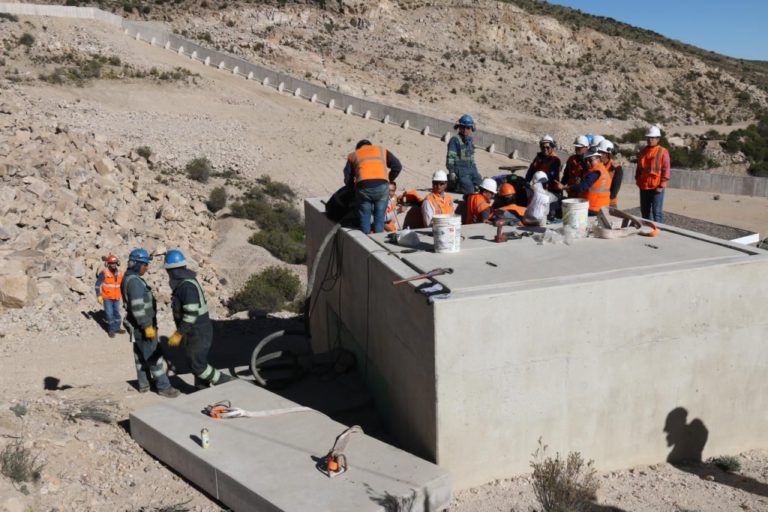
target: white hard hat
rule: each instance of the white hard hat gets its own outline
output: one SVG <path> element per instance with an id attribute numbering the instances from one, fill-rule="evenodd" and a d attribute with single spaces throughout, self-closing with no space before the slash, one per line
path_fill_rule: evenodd
<path id="1" fill-rule="evenodd" d="M 535 172 L 532 178 L 532 183 L 544 183 L 548 182 L 548 177 L 546 173 L 542 171 L 538 171 L 536 172 Z"/>
<path id="2" fill-rule="evenodd" d="M 605 140 L 605 137 L 601 135 L 594 135 L 590 147 L 597 147 L 601 142 Z"/>
<path id="3" fill-rule="evenodd" d="M 599 156 L 601 155 L 599 154 L 597 146 L 592 145 L 589 149 L 588 152 L 584 155 L 584 159 L 588 159 L 592 157 Z"/>
<path id="4" fill-rule="evenodd" d="M 661 137 L 661 133 L 659 127 L 654 125 L 649 127 L 645 134 L 646 139 L 647 138 L 652 137 L 657 138 Z"/>
<path id="5" fill-rule="evenodd" d="M 555 146 L 555 142 L 554 138 L 550 135 L 546 134 L 539 140 L 539 144 L 543 144 L 547 143 L 552 145 Z"/>
<path id="6" fill-rule="evenodd" d="M 497 192 L 497 185 L 496 181 L 490 178 L 484 178 L 480 187 L 482 189 L 491 192 L 494 194 L 498 193 Z"/>
<path id="7" fill-rule="evenodd" d="M 606 139 L 602 141 L 597 145 L 597 152 L 602 153 L 604 153 L 613 154 L 614 144 L 610 141 Z"/>
<path id="8" fill-rule="evenodd" d="M 574 141 L 573 145 L 578 148 L 583 147 L 587 147 L 589 146 L 589 142 L 588 138 L 584 135 L 579 135 Z"/>
<path id="9" fill-rule="evenodd" d="M 447 174 L 445 170 L 439 169 L 433 173 L 432 180 L 434 182 L 447 182 L 448 180 Z"/>

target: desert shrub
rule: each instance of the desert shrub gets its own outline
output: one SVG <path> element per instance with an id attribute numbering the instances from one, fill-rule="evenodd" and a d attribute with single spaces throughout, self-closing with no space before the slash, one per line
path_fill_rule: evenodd
<path id="1" fill-rule="evenodd" d="M 14 482 L 18 483 L 31 482 L 39 480 L 44 464 L 38 462 L 38 457 L 32 454 L 30 450 L 24 446 L 22 440 L 18 440 L 6 446 L 0 453 L 0 472 Z"/>
<path id="2" fill-rule="evenodd" d="M 138 155 L 146 159 L 147 159 L 152 155 L 152 151 L 150 147 L 148 146 L 138 146 L 135 151 Z"/>
<path id="3" fill-rule="evenodd" d="M 212 166 L 207 157 L 200 157 L 192 160 L 187 163 L 185 169 L 189 178 L 202 183 L 206 183 L 208 180 L 212 171 Z"/>
<path id="4" fill-rule="evenodd" d="M 752 164 L 748 169 L 748 173 L 753 176 L 757 177 L 761 177 L 768 178 L 768 161 L 763 161 Z"/>
<path id="5" fill-rule="evenodd" d="M 595 497 L 599 485 L 593 465 L 593 461 L 585 462 L 579 452 L 570 452 L 566 459 L 561 459 L 559 453 L 553 458 L 545 456 L 547 448 L 539 439 L 539 446 L 533 454 L 533 459 L 531 463 L 534 492 L 544 512 L 587 512 L 591 507 L 591 502 Z"/>
<path id="6" fill-rule="evenodd" d="M 306 259 L 306 250 L 303 238 L 303 230 L 300 231 L 296 230 L 292 233 L 278 230 L 262 230 L 253 234 L 249 239 L 249 243 L 263 247 L 269 251 L 274 256 L 282 261 L 289 263 L 296 264 L 304 263 Z"/>
<path id="7" fill-rule="evenodd" d="M 259 184 L 263 193 L 273 198 L 289 201 L 296 197 L 296 193 L 288 184 L 272 180 L 270 176 L 266 175 L 263 175 L 257 179 L 257 184 Z"/>
<path id="8" fill-rule="evenodd" d="M 2 20 L 6 20 L 12 22 L 18 22 L 18 18 L 16 15 L 9 13 L 0 13 L 0 19 Z"/>
<path id="9" fill-rule="evenodd" d="M 674 146 L 669 148 L 671 164 L 675 167 L 691 169 L 701 169 L 715 166 L 716 164 L 704 154 L 704 149 L 702 144 L 696 144 L 690 147 L 680 147 Z"/>
<path id="10" fill-rule="evenodd" d="M 291 302 L 298 292 L 300 284 L 299 278 L 288 269 L 276 266 L 271 266 L 256 274 L 252 274 L 242 288 L 231 297 L 227 303 L 227 308 L 231 314 L 241 311 L 278 311 Z"/>
<path id="11" fill-rule="evenodd" d="M 31 46 L 34 44 L 35 40 L 34 36 L 28 33 L 23 33 L 20 37 L 18 41 L 19 44 L 27 46 Z"/>
<path id="12" fill-rule="evenodd" d="M 726 472 L 738 472 L 741 468 L 741 464 L 737 456 L 724 455 L 726 456 L 721 456 L 710 458 L 705 462 L 714 465 Z"/>
<path id="13" fill-rule="evenodd" d="M 211 212 L 216 212 L 220 210 L 226 206 L 227 196 L 226 189 L 223 187 L 214 187 L 209 194 L 209 198 L 206 204 L 208 208 Z"/>
<path id="14" fill-rule="evenodd" d="M 110 424 L 115 422 L 115 404 L 107 400 L 75 400 L 73 401 L 68 401 L 62 404 L 61 413 L 63 417 L 70 421 L 75 422 L 79 420 L 88 420 L 97 423 L 101 423 Z"/>
<path id="15" fill-rule="evenodd" d="M 408 82 L 403 82 L 402 84 L 395 92 L 402 95 L 408 95 L 410 91 L 410 83 Z"/>
<path id="16" fill-rule="evenodd" d="M 276 230 L 289 231 L 295 229 L 302 224 L 301 214 L 292 204 L 280 202 L 272 203 L 262 199 L 247 199 L 243 201 L 235 203 L 231 207 L 233 216 L 247 219 L 255 221 L 262 230 Z"/>

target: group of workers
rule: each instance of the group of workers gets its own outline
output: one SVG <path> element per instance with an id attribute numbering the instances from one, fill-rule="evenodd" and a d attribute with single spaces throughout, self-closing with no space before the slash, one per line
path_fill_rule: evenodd
<path id="1" fill-rule="evenodd" d="M 446 170 L 439 169 L 432 174 L 432 191 L 424 199 L 412 190 L 398 196 L 395 180 L 402 170 L 402 164 L 389 150 L 362 139 L 348 156 L 344 172 L 345 185 L 354 190 L 356 212 L 361 230 L 366 233 L 398 230 L 397 214 L 402 213 L 405 205 L 418 205 L 420 212 L 418 222 L 409 221 L 408 227 L 429 227 L 435 214 L 456 214 L 453 198 L 446 191 L 462 193 L 464 200 L 460 206 L 465 224 L 490 223 L 504 219 L 530 225 L 544 225 L 548 222 L 556 222 L 562 215 L 562 199 L 579 198 L 588 201 L 589 215 L 595 215 L 604 206 L 617 206 L 617 199 L 623 178 L 623 166 L 615 159 L 615 144 L 599 135 L 578 135 L 573 142 L 574 152 L 567 160 L 561 174 L 561 161 L 557 153 L 557 142 L 548 134 L 539 140 L 540 150 L 530 165 L 523 180 L 517 180 L 517 188 L 509 181 L 514 175 L 482 178 L 477 169 L 473 136 L 476 129 L 474 119 L 469 115 L 462 115 L 454 126 L 457 133 L 447 143 Z M 661 131 L 657 126 L 650 126 L 645 134 L 646 145 L 638 155 L 635 180 L 640 192 L 641 216 L 662 223 L 664 194 L 671 173 L 669 152 L 660 145 Z"/>
<path id="2" fill-rule="evenodd" d="M 122 300 L 125 310 L 125 325 L 131 336 L 139 393 L 149 392 L 153 381 L 157 394 L 170 398 L 178 396 L 180 391 L 173 387 L 169 380 L 158 334 L 157 303 L 152 289 L 143 277 L 148 270 L 152 257 L 146 249 L 136 248 L 130 252 L 126 271 L 121 273 L 119 258 L 110 254 L 106 259 L 106 268 L 97 274 L 96 293 L 98 302 L 103 304 L 107 322 L 107 329 L 110 337 L 127 332 L 121 328 L 120 304 Z M 199 389 L 235 380 L 207 363 L 213 339 L 213 329 L 205 297 L 195 272 L 187 268 L 186 258 L 180 250 L 175 249 L 167 252 L 164 261 L 172 294 L 171 304 L 176 330 L 167 340 L 169 347 L 183 346 L 187 362 L 194 375 L 194 386 Z"/>

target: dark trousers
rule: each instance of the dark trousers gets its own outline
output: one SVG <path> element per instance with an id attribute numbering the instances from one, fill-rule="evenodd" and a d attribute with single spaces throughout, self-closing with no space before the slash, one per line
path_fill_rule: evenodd
<path id="1" fill-rule="evenodd" d="M 192 372 L 196 375 L 202 374 L 208 366 L 207 358 L 212 345 L 213 333 L 212 325 L 209 321 L 204 323 L 195 325 L 191 332 L 185 335 L 182 344 L 184 348 L 188 363 Z"/>
<path id="2" fill-rule="evenodd" d="M 135 326 L 134 331 L 134 338 L 133 351 L 137 374 L 139 389 L 146 390 L 150 388 L 150 379 L 155 381 L 156 389 L 159 391 L 169 388 L 170 384 L 164 365 L 164 358 L 162 354 L 161 347 L 156 339 L 152 340 L 145 338 L 141 329 Z"/>

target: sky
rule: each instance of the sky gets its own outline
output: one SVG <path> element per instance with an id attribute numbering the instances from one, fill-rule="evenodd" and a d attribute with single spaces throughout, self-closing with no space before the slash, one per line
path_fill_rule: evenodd
<path id="1" fill-rule="evenodd" d="M 548 0 L 552 4 L 557 4 L 575 8 L 590 14 L 605 16 L 639 27 L 651 30 L 660 34 L 701 48 L 737 58 L 756 60 L 768 60 L 768 0 L 643 0 L 639 2 L 627 0 Z"/>

